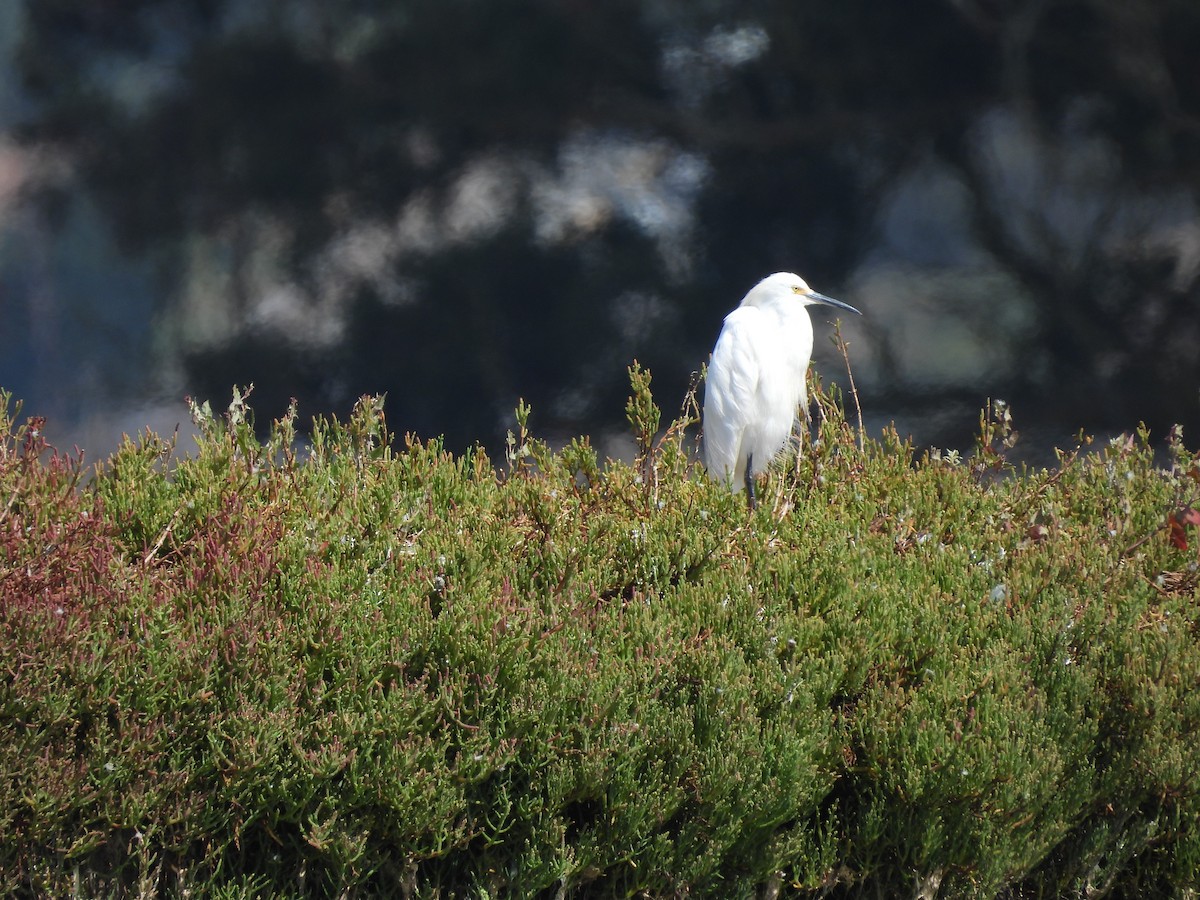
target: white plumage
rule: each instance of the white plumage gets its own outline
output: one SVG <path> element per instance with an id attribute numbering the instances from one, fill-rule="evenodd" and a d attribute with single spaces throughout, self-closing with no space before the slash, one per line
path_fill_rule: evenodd
<path id="1" fill-rule="evenodd" d="M 753 480 L 787 444 L 799 409 L 807 410 L 806 374 L 813 346 L 813 329 L 806 306 L 822 303 L 858 313 L 852 306 L 813 291 L 797 274 L 776 273 L 758 282 L 726 318 L 708 367 L 703 416 L 705 465 L 711 477 L 727 484 L 735 491 L 748 487 L 751 506 L 755 504 Z"/>

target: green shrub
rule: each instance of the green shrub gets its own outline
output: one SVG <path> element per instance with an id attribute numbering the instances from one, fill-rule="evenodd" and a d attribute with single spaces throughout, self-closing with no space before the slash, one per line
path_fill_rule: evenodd
<path id="1" fill-rule="evenodd" d="M 628 411 L 640 457 L 631 465 L 601 460 L 584 437 L 556 453 L 530 434 L 524 405 L 499 469 L 479 447 L 455 458 L 435 442 L 391 439 L 379 401 L 364 397 L 347 423 L 319 420 L 300 449 L 292 409 L 260 443 L 240 392 L 222 418 L 194 406 L 200 442 L 189 454 L 151 434 L 126 443 L 83 484 L 82 459 L 62 456 L 0 395 L 0 890 L 12 895 L 122 895 L 496 897 L 916 895 L 1010 897 L 1193 895 L 1200 885 L 1200 646 L 1195 535 L 1169 516 L 1196 498 L 1200 464 L 1175 435 L 1158 463 L 1145 433 L 1063 453 L 1054 470 L 1016 470 L 1004 460 L 1012 424 L 1001 406 L 986 411 L 975 455 L 916 453 L 893 432 L 871 440 L 846 423 L 837 393 L 815 389 L 825 415 L 803 453 L 776 466 L 757 512 L 695 471 L 684 419 L 660 436 L 647 373 L 635 367 Z"/>

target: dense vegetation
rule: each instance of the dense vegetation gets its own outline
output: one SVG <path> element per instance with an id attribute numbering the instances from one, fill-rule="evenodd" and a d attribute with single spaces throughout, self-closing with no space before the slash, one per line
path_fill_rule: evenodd
<path id="1" fill-rule="evenodd" d="M 890 432 L 877 441 L 846 422 L 835 392 L 817 391 L 823 414 L 802 455 L 774 472 L 758 512 L 695 472 L 686 415 L 660 436 L 647 376 L 635 368 L 628 412 L 641 451 L 637 463 L 601 462 L 585 438 L 555 453 L 527 432 L 527 408 L 498 465 L 479 448 L 453 457 L 436 442 L 392 441 L 378 400 L 363 399 L 348 422 L 317 421 L 302 452 L 294 448 L 294 410 L 260 443 L 240 394 L 222 417 L 195 406 L 200 445 L 186 454 L 153 433 L 127 443 L 91 475 L 79 459 L 52 451 L 5 394 L 0 408 L 0 891 L 9 895 L 257 895 L 451 897 L 893 896 L 1124 897 L 1186 893 L 1200 887 L 1200 652 L 1196 538 L 1189 523 L 1200 467 L 1176 434 L 1157 462 L 1144 433 L 1063 455 L 1054 470 L 1016 472 L 1003 457 L 1015 434 L 1003 406 L 985 413 L 976 453 L 917 452 Z"/>

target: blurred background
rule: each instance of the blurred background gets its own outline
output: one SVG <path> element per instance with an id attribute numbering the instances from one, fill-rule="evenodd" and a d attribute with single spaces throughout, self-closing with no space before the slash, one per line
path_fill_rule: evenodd
<path id="1" fill-rule="evenodd" d="M 360 394 L 386 392 L 389 425 L 462 448 L 478 440 L 497 455 L 519 397 L 531 402 L 537 435 L 619 434 L 632 359 L 652 368 L 657 400 L 671 416 L 712 346 L 724 316 L 762 275 L 788 269 L 866 313 L 843 324 L 856 381 L 872 431 L 893 420 L 920 445 L 968 448 L 986 398 L 1009 400 L 1026 449 L 1044 453 L 1082 428 L 1102 434 L 1147 423 L 1160 441 L 1174 422 L 1200 436 L 1200 4 L 1190 0 L 473 0 L 10 0 L 0 4 L 0 384 L 49 421 L 59 447 L 82 446 L 94 461 L 113 448 L 121 432 L 186 424 L 185 394 L 225 407 L 233 385 L 255 384 L 251 401 L 263 425 L 298 398 L 301 416 L 346 412 Z M 847 383 L 826 312 L 818 314 L 816 366 L 827 380 Z"/>

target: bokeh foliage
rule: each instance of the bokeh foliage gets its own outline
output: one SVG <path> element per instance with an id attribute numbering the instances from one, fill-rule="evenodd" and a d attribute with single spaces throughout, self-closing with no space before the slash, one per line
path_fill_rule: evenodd
<path id="1" fill-rule="evenodd" d="M 881 400 L 931 413 L 953 402 L 977 407 L 985 394 L 1008 396 L 1045 423 L 1119 430 L 1145 419 L 1158 434 L 1177 422 L 1200 426 L 1195 228 L 1200 90 L 1193 63 L 1200 40 L 1200 8 L 1191 0 L 1020 0 L 689 3 L 631 0 L 601 4 L 460 0 L 379 4 L 362 0 L 152 0 L 99 4 L 42 0 L 26 3 L 20 70 L 36 108 L 23 125 L 30 144 L 64 151 L 128 248 L 149 254 L 163 272 L 162 319 L 168 322 L 197 243 L 212 241 L 229 272 L 237 327 L 229 344 L 170 335 L 193 393 L 219 400 L 233 383 L 257 383 L 259 403 L 276 415 L 296 395 L 308 409 L 347 411 L 359 393 L 389 393 L 395 421 L 458 450 L 503 436 L 503 417 L 521 395 L 567 432 L 610 426 L 623 366 L 636 355 L 657 372 L 666 395 L 678 395 L 711 346 L 722 314 L 764 273 L 795 269 L 826 290 L 841 286 L 882 243 L 880 213 L 916 170 L 937 169 L 963 194 L 958 229 L 974 266 L 999 270 L 1009 287 L 986 304 L 949 303 L 987 335 L 1006 319 L 991 304 L 1021 304 L 1032 323 L 1027 339 L 1011 339 L 1012 361 L 982 395 L 974 385 L 907 383 L 882 326 L 866 323 L 879 348 Z M 674 259 L 659 252 L 658 238 L 618 209 L 552 243 L 535 237 L 531 198 L 581 136 L 647 145 L 700 164 L 691 220 Z M 452 206 L 460 180 L 481 160 L 504 161 L 515 200 L 496 229 L 400 255 L 334 314 L 324 306 L 321 254 L 357 224 L 390 226 L 417 200 L 438 213 Z M 310 318 L 333 315 L 346 326 L 337 342 L 317 347 L 256 329 L 255 254 L 266 230 L 280 244 L 278 265 L 311 301 Z M 656 297 L 669 312 L 624 337 L 613 304 L 627 291 Z M 1021 146 L 989 143 L 989 124 L 999 115 L 1028 136 Z M 932 235 L 921 250 L 937 261 L 946 237 Z M 404 304 L 389 294 L 405 284 Z"/>
<path id="2" fill-rule="evenodd" d="M 1151 896 L 1196 890 L 1200 851 L 1200 646 L 1195 534 L 1168 541 L 1167 515 L 1196 496 L 1200 459 L 1175 439 L 1164 465 L 1139 434 L 1062 457 L 1054 469 L 1012 471 L 1003 456 L 1015 437 L 1003 406 L 986 411 L 975 456 L 915 452 L 894 434 L 870 440 L 846 422 L 836 390 L 815 389 L 823 416 L 802 454 L 773 471 L 759 511 L 695 473 L 685 418 L 661 433 L 647 371 L 634 367 L 627 415 L 641 454 L 633 465 L 601 460 L 584 437 L 556 453 L 529 431 L 537 413 L 523 403 L 501 459 L 389 435 L 379 398 L 362 398 L 349 420 L 319 419 L 298 451 L 294 408 L 260 443 L 241 392 L 221 417 L 195 404 L 199 445 L 187 456 L 153 433 L 127 442 L 81 486 L 81 462 L 45 446 L 41 421 L 21 421 L 7 394 L 0 405 L 0 719 L 0 884 L 7 895 L 205 893 L 224 896 L 861 896 Z"/>

